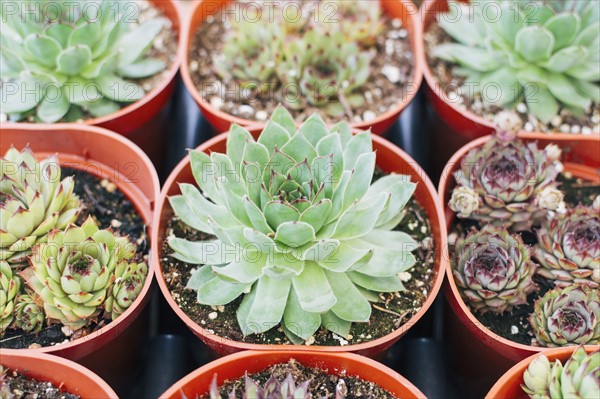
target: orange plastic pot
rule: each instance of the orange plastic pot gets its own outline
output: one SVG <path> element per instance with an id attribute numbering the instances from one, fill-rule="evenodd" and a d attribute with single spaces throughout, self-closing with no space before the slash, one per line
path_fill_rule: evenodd
<path id="1" fill-rule="evenodd" d="M 169 0 L 150 0 L 153 6 L 160 10 L 170 20 L 178 38 L 177 54 L 172 63 L 168 68 L 168 73 L 163 80 L 140 100 L 124 107 L 117 112 L 101 117 L 84 120 L 82 123 L 89 126 L 95 126 L 105 128 L 123 135 L 135 143 L 155 161 L 162 157 L 164 148 L 162 141 L 165 132 L 156 126 L 156 118 L 169 100 L 174 88 L 175 79 L 181 63 L 183 48 L 182 44 L 183 30 L 180 7 L 177 1 Z M 16 125 L 22 125 L 32 129 L 40 125 L 36 123 L 3 123 L 1 127 L 9 129 Z"/>
<path id="2" fill-rule="evenodd" d="M 152 230 L 154 204 L 159 192 L 159 183 L 157 173 L 148 157 L 141 149 L 120 135 L 101 128 L 75 124 L 29 125 L 14 124 L 1 130 L 0 152 L 4 154 L 12 145 L 19 150 L 29 144 L 39 159 L 57 153 L 61 166 L 80 169 L 100 178 L 109 178 L 134 205 L 143 222 Z M 40 348 L 18 350 L 35 356 L 45 353 L 55 354 L 74 360 L 78 360 L 104 347 L 122 334 L 138 317 L 146 305 L 154 273 L 153 264 L 150 262 L 148 275 L 141 293 L 131 306 L 118 318 L 92 334 L 66 343 Z"/>
<path id="3" fill-rule="evenodd" d="M 376 384 L 399 398 L 406 399 L 426 399 L 425 395 L 407 380 L 391 369 L 373 360 L 355 354 L 314 352 L 306 351 L 273 351 L 268 352 L 248 351 L 224 357 L 207 364 L 180 380 L 159 397 L 162 399 L 179 399 L 184 395 L 190 399 L 208 393 L 211 382 L 216 372 L 219 386 L 229 380 L 235 380 L 244 376 L 246 372 L 250 374 L 258 373 L 276 364 L 287 363 L 290 359 L 294 359 L 306 367 L 319 368 L 332 375 L 344 372 L 349 376 L 354 376 Z"/>
<path id="4" fill-rule="evenodd" d="M 480 323 L 460 296 L 457 286 L 453 278 L 449 262 L 445 262 L 447 279 L 444 285 L 444 293 L 455 317 L 450 317 L 447 327 L 453 340 L 453 345 L 461 352 L 456 355 L 460 360 L 470 364 L 474 368 L 490 370 L 486 373 L 490 378 L 503 372 L 514 363 L 545 349 L 513 342 L 494 333 Z M 538 141 L 540 149 L 553 142 L 562 148 L 565 170 L 572 172 L 574 176 L 582 178 L 600 184 L 600 138 L 588 137 L 574 137 L 570 135 L 554 135 L 538 134 L 536 138 L 522 137 L 525 141 Z M 440 180 L 438 192 L 445 211 L 446 225 L 450 228 L 454 219 L 454 212 L 447 207 L 452 191 L 456 184 L 453 176 L 454 172 L 460 169 L 462 158 L 471 150 L 481 146 L 489 140 L 491 136 L 487 136 L 471 142 L 455 153 L 446 166 Z"/>
<path id="5" fill-rule="evenodd" d="M 379 0 L 384 12 L 394 18 L 400 19 L 403 23 L 403 27 L 408 30 L 411 48 L 414 58 L 413 75 L 407 89 L 405 100 L 399 102 L 395 107 L 380 115 L 372 121 L 352 124 L 353 128 L 364 130 L 371 128 L 374 133 L 383 135 L 397 119 L 406 106 L 410 103 L 417 93 L 422 80 L 421 63 L 419 54 L 423 52 L 422 48 L 423 44 L 421 24 L 418 18 L 419 8 L 410 0 Z M 190 51 L 195 35 L 201 24 L 208 16 L 213 15 L 223 9 L 233 13 L 235 8 L 230 4 L 233 0 L 204 0 L 196 3 L 191 15 L 191 20 L 184 35 L 184 52 L 182 64 L 182 78 L 188 90 L 200 108 L 203 114 L 219 133 L 225 131 L 234 123 L 243 126 L 262 124 L 256 121 L 240 118 L 224 112 L 212 106 L 199 92 L 192 80 L 189 65 L 191 60 Z"/>
<path id="6" fill-rule="evenodd" d="M 500 378 L 485 397 L 485 399 L 497 399 L 501 398 L 522 399 L 527 399 L 530 397 L 522 390 L 521 385 L 524 384 L 523 374 L 530 364 L 538 355 L 532 355 L 515 365 Z M 574 346 L 546 350 L 542 353 L 551 361 L 560 360 L 563 366 L 572 354 L 578 347 Z M 586 353 L 590 353 L 599 349 L 600 346 L 585 346 Z"/>
<path id="7" fill-rule="evenodd" d="M 155 214 L 152 242 L 157 244 L 152 247 L 152 256 L 159 286 L 170 306 L 192 331 L 197 336 L 218 353 L 227 354 L 243 350 L 279 350 L 283 348 L 302 351 L 351 352 L 374 357 L 388 348 L 402 336 L 420 319 L 432 304 L 442 284 L 444 271 L 446 267 L 443 263 L 448 257 L 444 255 L 447 245 L 446 229 L 441 206 L 433 185 L 422 168 L 409 156 L 396 146 L 381 137 L 373 136 L 373 147 L 377 154 L 377 165 L 386 173 L 394 172 L 411 176 L 411 181 L 418 183 L 414 198 L 424 207 L 431 224 L 435 248 L 434 283 L 426 301 L 418 312 L 400 328 L 385 336 L 369 342 L 344 346 L 315 346 L 289 345 L 283 346 L 246 343 L 227 339 L 216 335 L 201 327 L 182 311 L 171 295 L 164 278 L 160 261 L 160 248 L 166 237 L 167 226 L 174 214 L 167 197 L 180 194 L 179 183 L 196 184 L 191 171 L 189 155 L 185 157 L 170 174 L 162 189 Z M 225 152 L 228 133 L 223 133 L 202 144 L 197 150 L 207 152 Z M 256 127 L 249 130 L 256 139 L 263 127 Z"/>
<path id="8" fill-rule="evenodd" d="M 446 82 L 439 82 L 432 72 L 427 59 L 426 49 L 423 44 L 421 47 L 424 51 L 420 53 L 423 72 L 426 84 L 429 101 L 439 117 L 446 126 L 436 126 L 437 134 L 434 140 L 441 141 L 440 154 L 445 154 L 444 149 L 451 151 L 449 155 L 471 140 L 492 134 L 495 130 L 494 123 L 466 109 L 460 107 L 459 103 L 450 99 L 447 94 Z M 426 0 L 421 9 L 421 19 L 423 27 L 423 36 L 433 24 L 437 24 L 436 19 L 437 15 L 448 11 L 448 0 Z M 541 133 L 521 131 L 522 137 L 535 138 Z M 571 135 L 571 137 L 587 137 L 582 135 Z M 467 0 L 460 0 L 467 3 Z"/>
<path id="9" fill-rule="evenodd" d="M 29 378 L 49 382 L 62 390 L 79 396 L 84 399 L 92 398 L 115 399 L 119 397 L 117 395 L 110 386 L 94 373 L 72 361 L 56 356 L 45 354 L 36 354 L 29 352 L 25 352 L 18 350 L 6 350 L 2 349 L 0 356 L 0 365 L 11 370 L 13 370 Z"/>

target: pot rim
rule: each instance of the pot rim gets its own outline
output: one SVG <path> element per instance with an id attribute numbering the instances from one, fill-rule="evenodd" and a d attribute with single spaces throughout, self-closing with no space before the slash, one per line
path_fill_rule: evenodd
<path id="1" fill-rule="evenodd" d="M 401 149 L 382 137 L 372 134 L 373 142 L 395 153 L 399 158 L 403 158 L 420 175 L 425 187 L 426 192 L 430 196 L 435 207 L 432 211 L 437 215 L 440 222 L 440 233 L 438 238 L 432 233 L 436 247 L 440 252 L 440 262 L 435 264 L 433 270 L 437 272 L 432 288 L 429 292 L 426 300 L 418 311 L 407 321 L 392 332 L 374 340 L 343 346 L 272 345 L 241 342 L 219 336 L 211 333 L 194 321 L 184 312 L 174 300 L 163 276 L 160 258 L 160 250 L 162 243 L 153 245 L 151 258 L 155 263 L 154 268 L 157 282 L 164 297 L 178 317 L 198 336 L 236 350 L 257 350 L 274 351 L 283 349 L 288 350 L 334 352 L 360 352 L 367 351 L 398 339 L 413 325 L 417 323 L 429 309 L 435 300 L 444 280 L 447 259 L 447 238 L 445 220 L 442 207 L 432 182 L 415 160 Z M 177 183 L 176 179 L 190 163 L 189 155 L 186 155 L 173 170 L 165 182 L 161 191 L 154 216 L 152 241 L 158 243 L 162 212 L 168 202 L 167 195 L 170 188 Z M 208 150 L 216 144 L 226 140 L 229 133 L 225 132 L 213 137 L 196 148 L 196 150 L 203 151 Z M 255 125 L 251 127 L 245 127 L 251 132 L 261 131 L 263 126 Z M 419 170 L 414 165 L 418 166 Z"/>
<path id="2" fill-rule="evenodd" d="M 2 355 L 0 358 L 0 364 L 4 363 L 2 358 L 12 357 L 18 359 L 26 359 L 34 361 L 37 363 L 49 363 L 52 365 L 59 365 L 69 369 L 75 378 L 79 375 L 83 375 L 91 380 L 96 384 L 96 388 L 102 391 L 101 393 L 106 394 L 108 398 L 119 398 L 114 391 L 102 378 L 87 368 L 71 360 L 59 356 L 43 353 L 36 353 L 15 349 L 2 349 Z M 21 369 L 13 367 L 9 369 L 14 370 L 27 377 L 35 368 L 29 368 Z M 47 381 L 51 382 L 55 386 L 60 384 L 53 382 L 51 377 L 47 377 Z M 34 377 L 35 379 L 39 380 L 43 378 Z"/>
<path id="3" fill-rule="evenodd" d="M 4 127 L 4 129 L 22 131 L 22 135 L 32 131 L 44 131 L 49 133 L 56 130 L 65 131 L 87 131 L 116 142 L 117 145 L 131 148 L 152 175 L 153 199 L 149 199 L 150 211 L 146 225 L 151 232 L 153 228 L 153 205 L 158 197 L 160 185 L 156 170 L 149 158 L 137 145 L 121 135 L 100 127 L 69 123 L 45 124 L 27 124 L 15 123 Z M 154 264 L 151 259 L 152 253 L 151 249 L 147 254 L 151 257 L 147 260 L 148 272 L 142 290 L 130 307 L 117 318 L 98 330 L 90 334 L 68 342 L 37 348 L 5 349 L 0 349 L 2 353 L 9 350 L 24 353 L 28 352 L 37 356 L 41 356 L 46 353 L 61 353 L 77 347 L 89 341 L 97 340 L 112 333 L 116 335 L 121 334 L 120 325 L 134 313 L 140 311 L 149 298 L 149 292 L 155 275 Z M 117 186 L 132 203 L 139 215 L 139 204 L 132 198 L 126 195 L 121 187 L 122 183 L 117 183 Z M 60 154 L 70 155 L 56 149 L 60 160 Z M 153 243 L 151 234 L 148 234 L 151 248 Z M 113 170 L 110 165 L 103 164 Z M 98 177 L 94 173 L 89 174 Z"/>
<path id="4" fill-rule="evenodd" d="M 133 113 L 143 108 L 161 93 L 166 90 L 176 76 L 180 68 L 182 62 L 183 48 L 183 36 L 185 28 L 182 16 L 181 6 L 178 1 L 170 0 L 149 0 L 156 9 L 158 7 L 153 3 L 166 2 L 170 3 L 173 8 L 175 17 L 180 26 L 177 30 L 173 25 L 172 29 L 178 34 L 177 47 L 175 54 L 175 58 L 168 69 L 168 73 L 151 91 L 147 93 L 139 100 L 125 106 L 117 111 L 104 116 L 86 119 L 81 122 L 68 122 L 54 123 L 50 125 L 85 125 L 94 127 L 99 126 Z M 7 122 L 0 123 L 3 128 L 13 128 L 16 126 L 37 127 L 43 125 L 42 123 L 28 122 Z"/>
<path id="5" fill-rule="evenodd" d="M 554 348 L 543 351 L 529 356 L 516 364 L 503 374 L 497 382 L 493 386 L 485 397 L 487 399 L 496 399 L 500 397 L 501 389 L 507 385 L 513 385 L 512 381 L 516 379 L 522 382 L 523 380 L 523 374 L 533 360 L 541 355 L 545 355 L 551 361 L 559 358 L 563 363 L 575 350 L 579 348 L 578 346 L 568 346 L 566 347 Z M 592 352 L 600 349 L 600 345 L 585 345 L 584 348 L 588 354 Z"/>
<path id="6" fill-rule="evenodd" d="M 425 398 L 418 388 L 397 372 L 386 366 L 370 358 L 352 353 L 340 353 L 312 351 L 287 350 L 263 351 L 247 350 L 247 351 L 239 352 L 219 358 L 200 367 L 174 383 L 170 388 L 161 395 L 161 397 L 169 397 L 180 392 L 181 388 L 199 377 L 199 376 L 213 372 L 213 370 L 222 366 L 237 363 L 246 363 L 253 359 L 261 359 L 266 357 L 279 356 L 291 358 L 298 357 L 305 357 L 324 358 L 330 362 L 340 362 L 338 363 L 351 362 L 357 364 L 364 364 L 378 369 L 380 373 L 392 379 L 396 380 L 402 385 L 409 390 L 420 397 Z M 350 374 L 356 376 L 366 381 L 371 381 L 368 377 L 355 373 Z M 325 371 L 329 374 L 335 374 L 335 370 L 330 369 Z M 298 363 L 302 363 L 301 359 Z"/>
<path id="7" fill-rule="evenodd" d="M 407 13 L 412 25 L 413 31 L 409 36 L 414 60 L 413 73 L 408 83 L 415 84 L 417 90 L 406 96 L 405 101 L 398 101 L 394 107 L 379 115 L 374 119 L 367 122 L 352 123 L 351 127 L 357 129 L 366 129 L 394 117 L 399 114 L 412 102 L 418 91 L 423 79 L 422 64 L 422 57 L 419 55 L 424 52 L 422 30 L 422 24 L 418 17 L 419 12 L 413 13 L 408 11 L 408 7 L 412 7 L 417 11 L 420 9 L 410 0 L 379 0 L 383 2 L 396 2 L 401 4 L 403 8 L 403 12 Z M 189 68 L 190 56 L 189 58 L 190 47 L 193 41 L 193 37 L 202 21 L 195 27 L 192 26 L 193 17 L 199 12 L 204 4 L 214 2 L 214 0 L 200 0 L 193 6 L 184 34 L 183 52 L 181 66 L 181 75 L 188 92 L 192 96 L 196 103 L 220 119 L 232 124 L 237 124 L 241 126 L 245 126 L 259 125 L 263 126 L 267 123 L 243 118 L 232 115 L 213 107 L 199 92 L 191 78 L 191 74 Z"/>
<path id="8" fill-rule="evenodd" d="M 440 99 L 456 113 L 492 131 L 496 129 L 494 123 L 471 111 L 460 107 L 455 103 L 446 100 L 446 94 L 439 94 L 442 88 L 437 86 L 440 83 L 433 74 L 427 59 L 427 50 L 424 44 L 425 36 L 431 24 L 436 23 L 435 19 L 431 21 L 429 15 L 436 15 L 442 12 L 436 9 L 436 4 L 440 4 L 448 0 L 425 0 L 420 9 L 422 30 L 422 51 L 420 52 L 422 69 L 424 79 L 431 93 Z M 535 131 L 531 132 L 521 130 L 519 134 L 523 137 L 529 137 L 534 138 L 541 134 L 548 136 L 554 137 L 558 135 L 565 135 L 564 133 Z M 566 134 L 572 138 L 591 137 L 583 134 Z M 459 0 L 462 2 L 467 0 Z M 597 133 L 595 136 L 598 137 Z"/>
<path id="9" fill-rule="evenodd" d="M 451 307 L 460 319 L 461 318 L 457 311 L 455 304 L 468 319 L 471 325 L 465 325 L 466 328 L 472 331 L 472 326 L 475 326 L 479 334 L 484 335 L 497 342 L 515 349 L 528 352 L 541 352 L 549 349 L 545 347 L 539 347 L 518 343 L 503 337 L 486 327 L 478 320 L 460 295 L 452 274 L 452 268 L 449 256 L 447 262 L 445 262 L 447 282 L 444 286 L 444 292 Z M 450 172 L 454 170 L 453 166 L 458 165 L 467 153 L 474 148 L 481 146 L 493 137 L 491 134 L 474 140 L 461 147 L 450 159 L 445 165 L 439 183 L 438 188 L 439 202 L 443 205 L 447 229 L 451 228 L 454 213 L 447 207 L 446 194 L 448 190 L 456 185 L 452 178 Z M 549 135 L 542 133 L 535 133 L 526 135 L 519 133 L 518 137 L 526 141 L 544 140 L 551 141 L 558 143 L 566 143 L 574 141 L 589 141 L 598 144 L 600 139 L 590 136 L 586 136 L 574 138 L 572 134 L 563 134 Z M 567 170 L 570 163 L 566 162 Z M 570 164 L 572 165 L 579 166 L 579 164 Z M 600 181 L 600 174 L 598 178 Z"/>

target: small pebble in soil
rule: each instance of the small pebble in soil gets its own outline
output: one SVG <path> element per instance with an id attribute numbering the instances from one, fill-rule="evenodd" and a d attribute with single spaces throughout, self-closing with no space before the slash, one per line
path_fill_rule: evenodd
<path id="1" fill-rule="evenodd" d="M 10 394 L 5 398 L 16 399 L 80 399 L 80 396 L 67 392 L 60 387 L 57 387 L 49 382 L 27 377 L 13 370 L 6 370 L 5 368 L 6 373 L 2 379 L 2 385 L 8 387 L 8 391 Z M 1 398 L 5 399 L 4 394 Z M 4 389 L 0 393 L 4 393 Z"/>

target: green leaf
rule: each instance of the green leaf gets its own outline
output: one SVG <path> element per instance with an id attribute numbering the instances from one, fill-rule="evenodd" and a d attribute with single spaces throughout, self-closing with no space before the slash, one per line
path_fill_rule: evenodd
<path id="1" fill-rule="evenodd" d="M 52 37 L 36 35 L 30 35 L 25 40 L 25 46 L 27 50 L 31 55 L 35 61 L 49 68 L 55 68 L 57 57 L 62 49 L 60 43 Z"/>
<path id="2" fill-rule="evenodd" d="M 248 130 L 234 123 L 229 130 L 229 134 L 227 138 L 226 153 L 231 161 L 232 167 L 236 167 L 236 170 L 240 170 L 239 166 L 240 166 L 244 157 L 244 153 L 247 141 L 254 141 L 254 140 Z M 246 161 L 255 161 L 255 159 L 247 158 Z"/>
<path id="3" fill-rule="evenodd" d="M 549 90 L 546 85 L 532 82 L 529 90 L 526 90 L 525 96 L 527 105 L 529 112 L 541 121 L 548 124 L 554 116 L 558 115 L 559 109 L 559 104 Z"/>
<path id="4" fill-rule="evenodd" d="M 0 104 L 3 113 L 10 114 L 20 113 L 28 111 L 34 108 L 43 98 L 43 90 L 41 84 L 29 76 L 12 82 L 3 83 L 0 87 Z"/>
<path id="5" fill-rule="evenodd" d="M 304 222 L 310 224 L 314 229 L 316 233 L 321 229 L 330 213 L 332 205 L 331 200 L 327 199 L 324 199 L 311 206 L 303 212 L 298 221 Z"/>
<path id="6" fill-rule="evenodd" d="M 578 92 L 587 98 L 591 99 L 594 103 L 600 103 L 600 85 L 589 82 L 573 79 L 571 79 L 571 82 Z"/>
<path id="7" fill-rule="evenodd" d="M 247 288 L 249 284 L 239 284 L 226 281 L 218 277 L 215 277 L 200 287 L 197 292 L 197 298 L 199 303 L 202 304 L 214 306 L 225 305 L 231 302 L 240 296 Z"/>
<path id="8" fill-rule="evenodd" d="M 373 250 L 369 248 L 364 248 L 358 249 L 353 247 L 344 241 L 341 241 L 337 249 L 327 256 L 321 261 L 319 261 L 319 265 L 324 268 L 336 272 L 345 272 L 351 268 L 355 268 L 359 265 L 364 265 L 372 258 Z"/>
<path id="9" fill-rule="evenodd" d="M 215 181 L 216 174 L 215 169 L 216 168 L 209 155 L 201 151 L 191 150 L 189 153 L 193 175 L 196 182 L 206 196 L 217 204 L 222 204 L 223 202 Z"/>
<path id="10" fill-rule="evenodd" d="M 296 127 L 295 122 L 289 111 L 279 104 L 271 116 L 271 120 L 277 123 L 287 131 L 289 135 L 293 135 L 296 131 Z"/>
<path id="11" fill-rule="evenodd" d="M 399 292 L 404 290 L 403 284 L 397 276 L 383 277 L 376 277 L 370 276 L 357 272 L 348 272 L 347 274 L 351 281 L 357 285 L 369 290 L 377 292 Z"/>
<path id="12" fill-rule="evenodd" d="M 250 310 L 249 310 L 245 328 L 242 325 L 242 331 L 251 331 L 255 333 L 262 333 L 272 328 L 281 322 L 287 302 L 291 284 L 291 280 L 279 280 L 273 279 L 267 276 L 263 276 L 258 282 L 256 288 L 256 294 Z"/>
<path id="13" fill-rule="evenodd" d="M 73 28 L 71 26 L 61 23 L 53 23 L 46 29 L 45 34 L 50 37 L 54 38 L 60 45 L 63 48 L 67 47 L 69 42 L 69 38 L 73 32 Z"/>
<path id="14" fill-rule="evenodd" d="M 579 16 L 573 13 L 568 12 L 566 13 L 561 13 L 554 16 L 549 19 L 544 23 L 544 27 L 553 35 L 554 39 L 553 51 L 559 50 L 571 44 L 575 39 L 580 29 L 580 20 Z"/>
<path id="15" fill-rule="evenodd" d="M 576 65 L 581 63 L 585 59 L 587 55 L 587 51 L 585 48 L 578 46 L 573 46 L 564 48 L 553 54 L 551 58 L 543 66 L 551 71 L 558 72 L 564 72 L 570 69 Z"/>
<path id="16" fill-rule="evenodd" d="M 581 109 L 587 109 L 591 103 L 590 99 L 586 98 L 580 94 L 570 81 L 564 75 L 557 73 L 552 73 L 549 77 L 551 83 L 548 87 L 553 96 L 563 103 Z"/>
<path id="17" fill-rule="evenodd" d="M 325 328 L 333 333 L 338 335 L 347 339 L 350 335 L 351 323 L 338 317 L 331 311 L 321 314 L 321 323 Z"/>
<path id="18" fill-rule="evenodd" d="M 193 264 L 222 265 L 227 264 L 235 260 L 238 255 L 237 249 L 226 246 L 222 241 L 204 241 L 194 242 L 175 237 L 168 237 L 168 244 L 173 250 L 191 260 Z"/>
<path id="19" fill-rule="evenodd" d="M 37 111 L 37 115 L 44 123 L 54 123 L 60 121 L 65 116 L 69 109 L 70 105 L 66 95 L 61 88 L 54 86 L 49 86 L 45 97 L 39 105 Z"/>
<path id="20" fill-rule="evenodd" d="M 14 52 L 10 50 L 5 47 L 0 48 L 2 58 L 1 58 L 5 65 L 7 67 L 12 71 L 10 72 L 18 73 L 26 69 L 26 65 L 24 60 L 18 55 Z M 3 67 L 3 74 L 7 72 Z"/>
<path id="21" fill-rule="evenodd" d="M 344 154 L 341 142 L 341 136 L 338 134 L 329 134 L 319 141 L 316 148 L 319 156 L 324 156 L 333 154 L 333 160 L 332 158 L 333 168 L 332 182 L 335 186 L 339 181 L 344 169 Z"/>
<path id="22" fill-rule="evenodd" d="M 335 315 L 344 320 L 352 322 L 367 322 L 371 314 L 371 306 L 345 273 L 336 273 L 326 270 L 325 273 L 335 297 L 339 299 L 331 309 Z"/>
<path id="23" fill-rule="evenodd" d="M 248 196 L 244 196 L 243 201 L 245 210 L 251 223 L 254 228 L 262 233 L 267 234 L 271 233 L 274 231 L 268 224 L 264 214 L 252 200 Z"/>
<path id="24" fill-rule="evenodd" d="M 290 137 L 290 133 L 281 125 L 273 120 L 273 116 L 270 120 L 268 120 L 265 127 L 258 138 L 258 142 L 267 148 L 269 154 L 273 153 L 275 148 L 281 148 L 289 141 Z"/>
<path id="25" fill-rule="evenodd" d="M 494 12 L 498 13 L 499 20 L 496 20 L 492 23 L 486 23 L 485 26 L 495 32 L 495 34 L 500 36 L 507 43 L 513 47 L 518 31 L 526 26 L 525 21 L 525 17 L 515 5 L 513 2 L 503 2 L 496 5 Z"/>
<path id="26" fill-rule="evenodd" d="M 262 276 L 263 269 L 266 265 L 266 257 L 258 253 L 247 252 L 241 258 L 233 261 L 227 265 L 222 267 L 216 266 L 212 267 L 213 272 L 224 279 L 243 284 L 249 284 L 254 282 Z"/>
<path id="27" fill-rule="evenodd" d="M 268 255 L 267 264 L 263 272 L 273 278 L 280 279 L 288 279 L 301 274 L 304 269 L 304 262 L 296 258 L 290 253 L 280 254 L 282 253 L 273 252 Z"/>
<path id="28" fill-rule="evenodd" d="M 78 75 L 88 64 L 92 62 L 92 54 L 89 47 L 82 45 L 78 45 L 76 46 L 67 48 L 59 53 L 56 60 L 57 70 L 67 75 Z"/>
<path id="29" fill-rule="evenodd" d="M 84 78 L 91 79 L 97 78 L 99 76 L 108 75 L 114 73 L 117 65 L 118 54 L 110 54 L 103 58 L 97 60 L 93 62 L 87 66 L 82 70 L 81 74 Z"/>
<path id="30" fill-rule="evenodd" d="M 550 56 L 554 47 L 555 41 L 554 37 L 550 31 L 542 27 L 536 26 L 529 26 L 520 30 L 516 36 L 515 45 L 515 50 L 525 59 L 530 62 L 535 63 L 547 60 Z"/>
<path id="31" fill-rule="evenodd" d="M 413 195 L 417 186 L 415 183 L 410 182 L 410 176 L 404 175 L 392 174 L 383 177 L 374 182 L 370 187 L 364 199 L 371 199 L 385 192 L 391 194 L 391 197 L 387 207 L 382 213 L 377 221 L 376 226 L 380 226 L 385 224 L 399 215 Z"/>
<path id="32" fill-rule="evenodd" d="M 575 45 L 586 47 L 592 47 L 594 43 L 598 42 L 600 35 L 600 21 L 588 26 L 581 30 L 577 37 L 573 43 Z"/>
<path id="33" fill-rule="evenodd" d="M 311 243 L 307 246 L 302 248 L 302 252 L 300 256 L 300 259 L 308 261 L 319 262 L 323 261 L 339 250 L 340 241 L 336 240 L 331 240 L 327 239 L 325 240 L 321 240 L 313 244 Z"/>
<path id="34" fill-rule="evenodd" d="M 304 136 L 300 131 L 292 136 L 290 140 L 285 144 L 281 151 L 286 154 L 292 158 L 297 162 L 301 162 L 306 158 L 310 164 L 317 155 L 316 150 Z"/>
<path id="35" fill-rule="evenodd" d="M 247 322 L 250 311 L 253 305 L 254 301 L 256 297 L 256 288 L 258 284 L 254 283 L 250 292 L 251 293 L 246 294 L 243 299 L 238 308 L 236 313 L 238 324 L 244 336 L 246 336 L 257 332 L 253 331 L 250 327 Z"/>
<path id="36" fill-rule="evenodd" d="M 193 185 L 182 183 L 179 186 L 188 205 L 190 210 L 203 222 L 206 223 L 212 218 L 218 225 L 224 228 L 228 228 L 238 226 L 239 223 L 227 208 L 207 200 Z"/>
<path id="37" fill-rule="evenodd" d="M 360 155 L 357 160 L 344 194 L 344 208 L 349 207 L 354 201 L 362 199 L 369 189 L 371 181 L 372 180 L 375 168 L 375 152 L 365 153 Z"/>
<path id="38" fill-rule="evenodd" d="M 314 262 L 306 262 L 303 270 L 301 274 L 293 278 L 293 284 L 294 290 L 297 295 L 299 303 L 302 309 L 307 312 L 318 313 L 322 313 L 331 309 L 337 301 L 334 295 L 323 269 Z"/>
<path id="39" fill-rule="evenodd" d="M 482 86 L 487 88 L 481 94 L 483 100 L 490 104 L 501 106 L 515 102 L 522 98 L 521 86 L 515 76 L 517 72 L 508 66 L 500 69 L 485 76 L 480 82 Z"/>
<path id="40" fill-rule="evenodd" d="M 296 248 L 306 244 L 307 243 L 315 240 L 315 232 L 313 228 L 310 224 L 302 222 L 286 222 L 279 225 L 277 228 L 275 236 L 275 240 L 280 242 L 290 247 Z"/>
<path id="41" fill-rule="evenodd" d="M 197 230 L 207 233 L 212 233 L 212 231 L 208 225 L 206 221 L 196 215 L 192 210 L 186 201 L 183 195 L 177 196 L 172 196 L 168 198 L 171 206 L 176 216 L 180 218 L 185 224 Z"/>
<path id="42" fill-rule="evenodd" d="M 312 173 L 315 178 L 314 180 L 318 187 L 323 186 L 323 190 L 322 195 L 326 198 L 332 199 L 333 193 L 333 155 L 326 156 L 318 156 L 314 158 L 311 164 L 311 169 Z M 312 199 L 316 201 L 316 198 Z"/>
<path id="43" fill-rule="evenodd" d="M 363 154 L 368 153 L 372 153 L 372 148 L 371 135 L 370 131 L 364 131 L 352 137 L 345 148 L 344 153 L 344 170 L 350 170 L 355 168 L 358 158 Z"/>
<path id="44" fill-rule="evenodd" d="M 596 82 L 600 80 L 600 61 L 589 61 L 587 62 L 576 66 L 568 70 L 566 74 L 570 76 L 578 79 L 592 82 Z"/>
<path id="45" fill-rule="evenodd" d="M 302 340 L 306 340 L 318 330 L 321 324 L 321 318 L 319 314 L 305 311 L 302 308 L 294 290 L 291 290 L 283 317 L 283 324 L 291 333 L 298 337 L 302 338 Z"/>
<path id="46" fill-rule="evenodd" d="M 98 78 L 97 82 L 103 95 L 111 100 L 119 102 L 134 102 L 140 100 L 144 95 L 144 89 L 136 83 L 126 81 L 114 75 L 109 75 L 105 76 L 102 76 Z"/>
<path id="47" fill-rule="evenodd" d="M 253 139 L 246 142 L 243 153 L 242 160 L 248 163 L 253 162 L 258 165 L 257 169 L 249 175 L 246 173 L 252 169 L 244 169 L 242 164 L 241 172 L 246 184 L 258 186 L 260 183 L 262 178 L 262 174 L 269 161 L 270 157 L 268 150 L 264 145 L 256 142 Z"/>
<path id="48" fill-rule="evenodd" d="M 498 60 L 499 53 L 482 48 L 474 48 L 452 43 L 444 43 L 433 48 L 432 53 L 433 56 L 450 62 L 459 64 L 473 70 L 483 72 L 487 72 L 495 70 L 501 66 Z"/>
<path id="49" fill-rule="evenodd" d="M 290 205 L 284 202 L 280 201 L 272 201 L 267 203 L 264 209 L 264 215 L 267 222 L 274 231 L 282 224 L 286 222 L 294 222 L 299 220 L 300 214 L 297 209 Z"/>
<path id="50" fill-rule="evenodd" d="M 384 193 L 372 200 L 364 200 L 351 206 L 338 220 L 335 226 L 335 230 L 331 238 L 340 239 L 349 239 L 359 237 L 371 231 L 374 227 L 383 209 L 390 197 L 388 193 Z"/>
<path id="51" fill-rule="evenodd" d="M 69 46 L 85 45 L 89 48 L 92 49 L 99 40 L 103 34 L 101 26 L 99 23 L 92 22 L 88 22 L 81 25 L 76 28 L 72 32 L 69 38 Z"/>
<path id="52" fill-rule="evenodd" d="M 374 277 L 387 277 L 396 275 L 397 273 L 409 270 L 416 262 L 415 256 L 407 250 L 402 248 L 394 249 L 381 246 L 375 246 L 373 254 L 369 262 L 355 270 L 359 272 Z M 370 247 L 373 248 L 372 243 L 364 248 Z"/>
<path id="53" fill-rule="evenodd" d="M 151 46 L 155 38 L 163 28 L 165 24 L 164 19 L 160 18 L 154 18 L 156 19 L 147 20 L 131 31 L 123 35 L 118 43 L 118 47 L 121 52 L 119 66 L 125 66 L 133 63 L 141 57 Z"/>
<path id="54" fill-rule="evenodd" d="M 329 131 L 325 123 L 321 117 L 318 113 L 314 113 L 301 125 L 299 129 L 312 146 L 316 147 L 319 141 L 328 135 Z"/>
<path id="55" fill-rule="evenodd" d="M 272 253 L 275 249 L 276 245 L 274 241 L 268 236 L 255 230 L 248 228 L 244 229 L 244 235 L 251 245 L 253 247 L 258 251 L 265 253 Z"/>
<path id="56" fill-rule="evenodd" d="M 89 112 L 95 117 L 100 117 L 114 113 L 120 110 L 120 108 L 118 104 L 109 100 L 103 97 L 102 99 L 95 101 L 87 103 L 86 106 Z"/>
<path id="57" fill-rule="evenodd" d="M 71 77 L 64 85 L 64 90 L 70 102 L 70 103 L 77 104 L 92 102 L 100 99 L 101 95 L 98 90 L 99 86 L 94 82 L 76 77 Z"/>

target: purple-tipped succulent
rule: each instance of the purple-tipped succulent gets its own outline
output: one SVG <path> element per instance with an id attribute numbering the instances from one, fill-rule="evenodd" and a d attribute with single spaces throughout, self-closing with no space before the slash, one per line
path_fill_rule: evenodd
<path id="1" fill-rule="evenodd" d="M 554 347 L 584 344 L 600 344 L 600 303 L 598 291 L 584 285 L 573 285 L 565 288 L 557 288 L 548 292 L 534 304 L 534 312 L 529 319 L 536 337 L 536 341 L 540 346 Z"/>
<path id="2" fill-rule="evenodd" d="M 588 285 L 593 288 L 597 288 L 600 284 L 600 211 L 592 207 L 578 206 L 562 216 L 553 218 L 545 222 L 537 232 L 538 240 L 537 250 L 534 255 L 542 267 L 538 270 L 538 274 L 553 281 L 557 286 L 566 287 L 576 283 Z"/>

